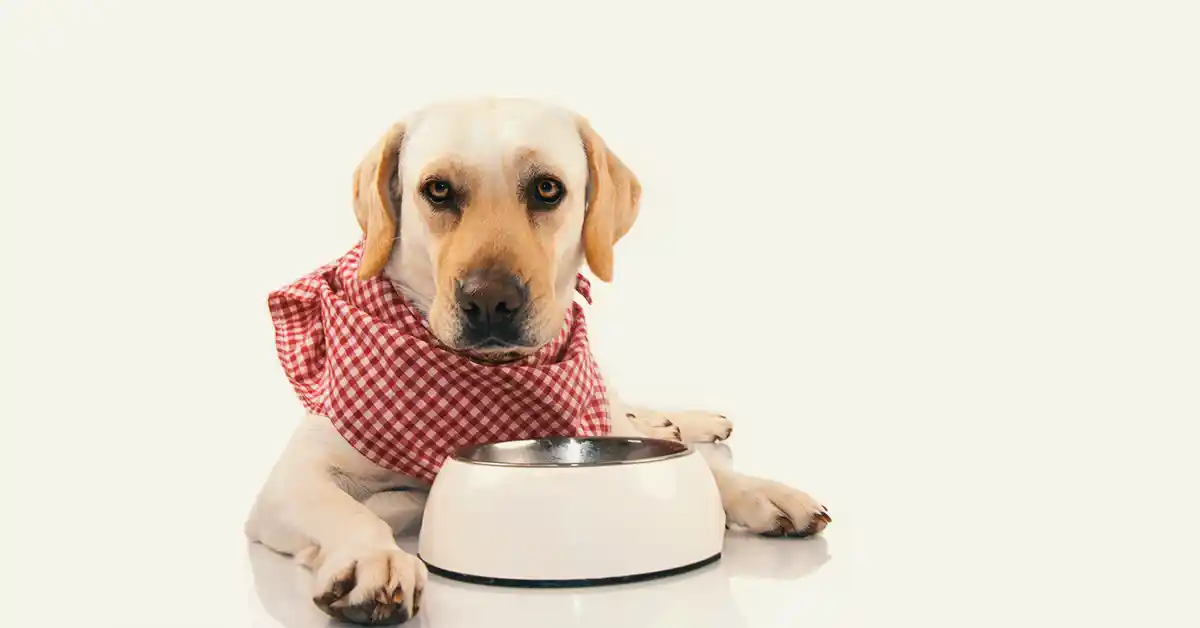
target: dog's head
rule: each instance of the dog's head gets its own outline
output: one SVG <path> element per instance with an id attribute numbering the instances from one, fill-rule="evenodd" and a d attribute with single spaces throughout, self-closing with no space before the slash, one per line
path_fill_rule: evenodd
<path id="1" fill-rule="evenodd" d="M 392 127 L 366 156 L 354 175 L 354 208 L 366 238 L 359 278 L 385 273 L 428 318 L 433 333 L 447 346 L 486 360 L 505 360 L 530 353 L 556 337 L 574 296 L 575 276 L 585 260 L 598 279 L 611 281 L 614 245 L 631 228 L 638 211 L 640 183 L 582 117 L 563 109 L 525 100 L 491 100 L 478 102 L 441 104 L 422 110 Z"/>

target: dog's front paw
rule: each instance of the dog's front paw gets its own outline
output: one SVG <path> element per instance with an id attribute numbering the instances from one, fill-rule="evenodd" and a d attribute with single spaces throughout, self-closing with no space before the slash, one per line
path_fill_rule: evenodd
<path id="1" fill-rule="evenodd" d="M 639 412 L 631 411 L 625 413 L 625 417 L 633 424 L 638 431 L 648 437 L 676 441 L 682 441 L 682 430 L 663 414 L 644 411 Z"/>
<path id="2" fill-rule="evenodd" d="M 625 415 L 640 432 L 650 437 L 681 441 L 685 443 L 707 443 L 725 440 L 731 435 L 733 427 L 732 422 L 724 415 L 702 411 L 663 412 L 645 408 L 626 408 Z"/>
<path id="3" fill-rule="evenodd" d="M 832 520 L 825 507 L 806 493 L 777 482 L 756 478 L 741 477 L 739 481 L 740 485 L 724 499 L 727 516 L 730 522 L 741 525 L 752 531 L 766 536 L 803 538 L 820 533 Z"/>
<path id="4" fill-rule="evenodd" d="M 333 618 L 342 621 L 371 626 L 400 624 L 415 616 L 419 609 L 421 596 L 428 577 L 425 565 L 417 558 L 397 548 L 368 551 L 351 551 L 331 554 L 322 564 L 316 575 L 316 588 L 314 603 Z"/>
<path id="5" fill-rule="evenodd" d="M 733 429 L 733 424 L 725 415 L 701 411 L 687 411 L 667 414 L 667 418 L 681 430 L 681 441 L 689 443 L 703 443 L 723 441 L 730 437 Z"/>

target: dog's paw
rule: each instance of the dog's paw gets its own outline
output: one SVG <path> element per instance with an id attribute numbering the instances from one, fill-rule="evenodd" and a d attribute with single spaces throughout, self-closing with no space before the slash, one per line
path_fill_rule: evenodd
<path id="1" fill-rule="evenodd" d="M 802 538 L 820 533 L 832 520 L 825 507 L 806 493 L 777 482 L 756 478 L 743 477 L 739 481 L 740 485 L 724 499 L 727 516 L 731 523 L 736 523 L 764 536 Z"/>
<path id="2" fill-rule="evenodd" d="M 341 621 L 370 626 L 400 624 L 415 616 L 419 610 L 421 597 L 428 576 L 426 567 L 419 559 L 398 549 L 386 549 L 373 551 L 334 553 L 327 557 L 316 574 L 316 591 L 313 599 L 315 604 L 333 618 Z"/>
<path id="3" fill-rule="evenodd" d="M 680 429 L 682 442 L 695 443 L 705 443 L 722 441 L 728 439 L 731 435 L 733 428 L 732 422 L 724 415 L 709 412 L 697 411 L 688 411 L 666 414 L 666 418 Z"/>
<path id="4" fill-rule="evenodd" d="M 682 441 L 682 433 L 680 428 L 667 418 L 665 414 L 646 411 L 628 411 L 624 415 L 638 431 L 648 437 L 676 441 Z"/>
<path id="5" fill-rule="evenodd" d="M 725 440 L 731 435 L 733 427 L 731 421 L 723 415 L 709 412 L 698 411 L 664 412 L 643 408 L 627 408 L 624 415 L 645 435 L 655 438 L 662 438 L 690 443 L 709 443 Z"/>

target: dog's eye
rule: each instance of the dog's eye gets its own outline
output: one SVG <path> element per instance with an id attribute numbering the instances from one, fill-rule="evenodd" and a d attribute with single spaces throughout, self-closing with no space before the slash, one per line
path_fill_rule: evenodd
<path id="1" fill-rule="evenodd" d="M 452 207 L 454 203 L 454 193 L 452 185 L 446 181 L 438 179 L 434 179 L 425 183 L 422 188 L 422 195 L 433 205 L 439 207 Z"/>
<path id="2" fill-rule="evenodd" d="M 547 178 L 540 180 L 537 184 L 537 193 L 540 199 L 544 201 L 551 202 L 557 200 L 561 195 L 561 187 L 559 183 L 552 179 Z"/>
<path id="3" fill-rule="evenodd" d="M 549 208 L 558 204 L 562 199 L 564 195 L 564 187 L 559 181 L 551 177 L 538 177 L 532 181 L 530 186 L 532 194 L 530 195 L 535 204 L 543 208 Z"/>

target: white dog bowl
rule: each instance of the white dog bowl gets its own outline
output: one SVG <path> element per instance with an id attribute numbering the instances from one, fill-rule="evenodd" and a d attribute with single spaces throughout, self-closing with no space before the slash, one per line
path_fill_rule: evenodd
<path id="1" fill-rule="evenodd" d="M 433 574 L 464 581 L 494 585 L 549 587 L 582 586 L 635 581 L 677 574 L 718 560 L 724 537 L 725 514 L 709 466 L 695 450 L 681 443 L 657 439 L 596 437 L 592 438 L 558 438 L 485 444 L 464 448 L 445 462 L 434 482 L 425 507 L 418 552 Z"/>

